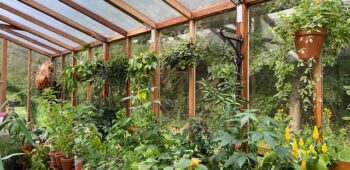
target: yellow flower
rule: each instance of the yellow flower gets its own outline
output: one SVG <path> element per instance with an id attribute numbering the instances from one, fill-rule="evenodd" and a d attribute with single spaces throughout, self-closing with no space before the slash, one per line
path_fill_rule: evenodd
<path id="1" fill-rule="evenodd" d="M 315 147 L 314 149 L 313 145 L 310 145 L 309 147 L 309 151 L 314 152 L 315 152 Z"/>
<path id="2" fill-rule="evenodd" d="M 320 139 L 319 138 L 319 132 L 317 126 L 314 126 L 313 134 L 313 138 L 316 140 Z"/>
<path id="3" fill-rule="evenodd" d="M 307 151 L 303 151 L 303 156 L 306 157 L 308 156 L 308 152 Z"/>
<path id="4" fill-rule="evenodd" d="M 304 146 L 304 142 L 302 138 L 300 138 L 298 145 L 300 146 Z"/>
<path id="5" fill-rule="evenodd" d="M 84 131 L 86 133 L 90 133 L 91 132 L 89 128 L 85 128 Z"/>
<path id="6" fill-rule="evenodd" d="M 291 153 L 297 160 L 299 158 L 299 154 L 295 151 L 292 151 Z"/>
<path id="7" fill-rule="evenodd" d="M 298 149 L 298 145 L 295 139 L 293 140 L 292 151 L 297 151 Z"/>
<path id="8" fill-rule="evenodd" d="M 301 166 L 302 170 L 306 170 L 306 161 L 304 159 L 301 163 Z"/>
<path id="9" fill-rule="evenodd" d="M 278 113 L 283 113 L 284 111 L 284 109 L 278 109 Z"/>
<path id="10" fill-rule="evenodd" d="M 324 113 L 330 117 L 332 117 L 333 114 L 331 110 L 327 108 L 324 108 Z"/>
<path id="11" fill-rule="evenodd" d="M 321 152 L 322 151 L 324 153 L 326 153 L 328 149 L 327 150 L 327 145 L 324 143 L 322 146 Z"/>
<path id="12" fill-rule="evenodd" d="M 196 158 L 192 158 L 190 164 L 190 168 L 188 169 L 192 169 L 192 168 L 197 166 L 201 161 L 200 159 Z"/>
<path id="13" fill-rule="evenodd" d="M 285 139 L 288 143 L 289 142 L 291 138 L 290 131 L 289 127 L 286 127 L 285 132 Z"/>

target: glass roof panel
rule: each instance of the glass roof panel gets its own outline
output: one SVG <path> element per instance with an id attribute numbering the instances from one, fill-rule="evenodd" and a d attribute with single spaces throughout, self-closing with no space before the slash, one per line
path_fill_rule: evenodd
<path id="1" fill-rule="evenodd" d="M 182 15 L 169 6 L 164 2 L 160 0 L 126 0 L 128 1 L 124 1 L 134 8 L 148 17 L 153 20 L 157 22 L 163 21 L 174 17 L 176 17 Z"/>
<path id="2" fill-rule="evenodd" d="M 58 50 L 63 51 L 66 49 L 64 48 L 63 48 L 46 40 L 33 34 L 26 32 L 27 31 L 13 30 L 21 34 L 33 39 L 45 44 L 54 48 Z"/>
<path id="3" fill-rule="evenodd" d="M 222 2 L 224 2 L 227 0 L 176 0 L 179 2 L 183 5 L 188 9 L 191 11 L 195 11 L 212 5 Z"/>
<path id="4" fill-rule="evenodd" d="M 16 0 L 0 0 L 7 5 L 20 11 L 37 19 L 51 26 L 56 27 L 56 28 L 64 31 L 69 34 L 81 39 L 82 40 L 86 42 L 91 42 L 95 41 L 95 39 L 61 22 L 37 10 L 27 5 Z"/>
<path id="5" fill-rule="evenodd" d="M 116 34 L 118 34 L 117 33 L 110 29 L 99 23 L 87 16 L 62 3 L 57 0 L 50 0 L 49 4 L 47 0 L 35 0 L 35 2 L 39 3 L 44 6 L 78 23 L 97 32 L 98 33 L 106 37 L 110 37 Z"/>
<path id="6" fill-rule="evenodd" d="M 6 16 L 11 19 L 35 30 L 42 32 L 42 33 L 47 35 L 58 40 L 63 42 L 67 44 L 76 47 L 80 45 L 70 40 L 55 33 L 44 28 L 33 23 L 18 16 L 14 14 L 0 8 L 0 12 L 2 15 Z"/>
<path id="7" fill-rule="evenodd" d="M 30 42 L 26 40 L 21 38 L 8 33 L 4 31 L 0 30 L 0 33 L 8 36 L 22 42 L 26 44 L 34 47 L 49 53 L 54 54 L 54 52 L 52 52 L 52 51 L 37 45 Z"/>
<path id="8" fill-rule="evenodd" d="M 143 24 L 142 24 L 138 22 L 134 19 L 123 12 L 119 10 L 103 0 L 72 0 L 76 3 L 87 9 L 104 18 L 116 25 L 126 30 L 134 29 L 137 28 L 144 27 Z"/>

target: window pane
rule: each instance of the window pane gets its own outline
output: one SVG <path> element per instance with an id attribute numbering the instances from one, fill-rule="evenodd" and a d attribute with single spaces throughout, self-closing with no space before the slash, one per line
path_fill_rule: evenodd
<path id="1" fill-rule="evenodd" d="M 74 2 L 78 4 L 104 18 L 118 26 L 126 30 L 129 30 L 137 28 L 144 27 L 143 24 L 140 23 L 135 20 L 131 17 L 106 2 L 102 0 L 74 0 Z"/>
<path id="2" fill-rule="evenodd" d="M 150 50 L 151 45 L 150 41 L 151 37 L 151 34 L 149 33 L 139 36 L 135 37 L 132 38 L 132 55 L 137 55 L 142 52 L 144 52 Z"/>
<path id="3" fill-rule="evenodd" d="M 68 39 L 57 34 L 46 29 L 35 24 L 20 17 L 14 14 L 2 9 L 0 9 L 0 13 L 5 16 L 11 19 L 35 30 L 40 31 L 40 32 L 58 40 L 74 47 L 76 47 L 80 45 Z"/>
<path id="4" fill-rule="evenodd" d="M 169 6 L 164 2 L 159 0 L 127 0 L 129 1 L 124 1 L 134 8 L 148 17 L 153 20 L 157 22 L 163 21 L 180 15 L 178 12 Z"/>
<path id="5" fill-rule="evenodd" d="M 221 2 L 228 2 L 225 0 L 177 0 L 187 8 L 192 11 L 198 10 Z"/>
<path id="6" fill-rule="evenodd" d="M 18 10 L 39 20 L 47 24 L 65 32 L 66 32 L 71 35 L 81 39 L 86 42 L 91 42 L 95 40 L 95 39 L 61 22 L 37 10 L 23 3 L 16 0 L 2 0 L 2 3 L 4 3 L 9 6 Z"/>
<path id="7" fill-rule="evenodd" d="M 35 1 L 48 8 L 72 20 L 86 27 L 91 29 L 104 36 L 109 37 L 113 36 L 113 35 L 117 34 L 117 33 L 110 29 L 99 23 L 87 16 L 62 3 L 57 0 L 50 0 L 50 3 L 47 3 L 47 0 L 35 0 Z"/>

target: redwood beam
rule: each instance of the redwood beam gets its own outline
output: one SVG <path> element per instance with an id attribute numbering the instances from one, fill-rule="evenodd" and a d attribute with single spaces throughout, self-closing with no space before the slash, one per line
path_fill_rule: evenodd
<path id="1" fill-rule="evenodd" d="M 71 100 L 72 106 L 77 106 L 78 104 L 78 102 L 77 89 L 73 89 L 71 96 Z M 71 66 L 74 67 L 77 63 L 77 59 L 78 57 L 77 52 L 74 52 L 72 53 L 73 55 Z"/>
<path id="2" fill-rule="evenodd" d="M 10 29 L 21 30 L 23 30 L 15 26 L 6 24 L 0 24 L 0 29 Z"/>
<path id="3" fill-rule="evenodd" d="M 47 49 L 52 51 L 56 53 L 61 53 L 61 51 L 59 51 L 59 50 L 45 44 L 40 42 L 25 35 L 18 33 L 18 32 L 7 29 L 2 30 L 11 34 L 26 40 L 32 43 Z"/>
<path id="4" fill-rule="evenodd" d="M 63 31 L 58 29 L 55 27 L 49 25 L 44 22 L 41 21 L 35 18 L 20 11 L 5 4 L 0 2 L 0 7 L 6 10 L 23 18 L 29 21 L 46 29 L 51 31 L 68 39 L 81 45 L 84 45 L 85 43 L 84 41 Z"/>
<path id="5" fill-rule="evenodd" d="M 95 38 L 100 41 L 105 42 L 106 39 L 107 38 L 102 35 L 80 24 L 79 23 L 72 20 L 71 19 L 64 16 L 59 13 L 52 10 L 38 3 L 33 0 L 19 0 L 22 2 L 44 13 L 70 26 Z"/>
<path id="6" fill-rule="evenodd" d="M 215 4 L 205 8 L 198 10 L 192 12 L 192 18 L 197 20 L 201 18 L 213 15 L 220 13 L 222 13 L 226 11 L 234 9 L 236 6 L 230 1 L 232 0 L 227 0 L 227 1 Z"/>
<path id="7" fill-rule="evenodd" d="M 87 97 L 87 101 L 89 102 L 93 101 L 91 100 L 92 98 L 92 91 L 91 84 L 89 83 L 87 83 L 86 87 Z M 88 48 L 87 51 L 87 59 L 88 61 L 92 61 L 92 48 Z"/>
<path id="8" fill-rule="evenodd" d="M 27 68 L 28 72 L 27 83 L 27 116 L 26 118 L 27 122 L 31 122 L 31 102 L 32 86 L 32 73 L 31 75 L 32 71 L 32 50 L 28 50 L 28 63 Z"/>
<path id="9" fill-rule="evenodd" d="M 107 2 L 108 2 L 120 10 L 124 12 L 136 20 L 142 23 L 144 23 L 154 28 L 156 27 L 156 22 L 151 19 L 125 2 L 122 0 L 107 0 Z"/>
<path id="10" fill-rule="evenodd" d="M 0 102 L 0 110 L 1 112 L 5 112 L 6 111 L 6 107 L 5 103 L 6 101 L 7 83 L 7 63 L 8 45 L 8 40 L 4 39 L 3 38 L 2 45 L 2 62 L 1 79 L 1 85 Z"/>
<path id="11" fill-rule="evenodd" d="M 164 0 L 165 4 L 166 3 L 171 7 L 177 11 L 185 17 L 189 19 L 193 18 L 192 17 L 192 15 L 191 11 L 184 6 L 176 0 Z"/>
<path id="12" fill-rule="evenodd" d="M 321 57 L 316 59 L 315 58 L 316 62 L 314 66 L 313 77 L 314 84 L 315 82 L 314 91 L 315 97 L 313 102 L 314 108 L 314 118 L 315 118 L 314 122 L 315 126 L 316 126 L 320 129 L 322 125 L 322 120 L 323 102 L 323 78 L 322 59 L 322 55 Z"/>
<path id="13" fill-rule="evenodd" d="M 196 66 L 192 66 L 194 67 L 190 67 L 188 71 L 189 87 L 189 97 L 188 99 L 189 113 L 188 113 L 190 118 L 191 118 L 195 117 L 195 113 L 196 99 L 195 94 L 196 96 Z M 190 20 L 189 25 L 189 34 L 191 39 L 196 39 L 196 29 L 195 22 L 194 20 Z"/>
<path id="14" fill-rule="evenodd" d="M 131 59 L 132 55 L 132 42 L 130 37 L 126 38 L 126 57 L 128 60 Z M 131 106 L 132 108 L 131 98 L 128 98 L 126 101 L 126 115 L 129 116 L 131 115 Z M 127 81 L 126 88 L 126 95 L 127 97 L 131 97 L 131 80 L 129 76 Z"/>
<path id="15" fill-rule="evenodd" d="M 158 101 L 160 98 L 160 66 L 158 65 L 155 70 L 155 72 L 152 78 L 152 87 L 154 90 L 152 93 L 152 110 L 156 115 L 157 118 L 159 118 L 160 114 L 160 106 L 158 102 L 155 101 Z M 154 29 L 152 29 L 151 32 L 151 51 L 157 53 L 159 52 L 160 46 L 160 30 Z"/>
<path id="16" fill-rule="evenodd" d="M 107 62 L 108 60 L 109 62 L 110 57 L 109 44 L 107 43 L 103 43 L 103 60 Z M 108 96 L 109 98 L 109 86 L 105 81 L 102 89 L 102 96 L 105 100 Z"/>
<path id="17" fill-rule="evenodd" d="M 86 8 L 78 4 L 71 0 L 58 0 L 61 2 L 82 13 L 87 16 L 88 16 L 92 19 L 109 28 L 124 36 L 128 35 L 127 34 L 127 31 L 117 25 L 116 25 L 104 18 L 98 15 Z"/>
<path id="18" fill-rule="evenodd" d="M 65 43 L 51 37 L 43 33 L 38 30 L 33 29 L 23 24 L 13 20 L 5 16 L 0 14 L 0 20 L 1 20 L 15 26 L 20 28 L 23 29 L 23 30 L 38 36 L 51 42 L 55 44 L 70 50 L 74 50 L 74 47 L 71 46 Z"/>
<path id="19" fill-rule="evenodd" d="M 242 86 L 241 94 L 244 99 L 248 101 L 249 101 L 249 51 L 248 47 L 249 43 L 248 30 L 249 18 L 248 13 L 248 9 L 247 5 L 243 4 L 242 4 L 237 7 L 237 35 L 238 35 L 242 36 L 243 40 L 243 44 L 241 50 L 243 58 L 242 62 L 241 75 L 241 88 Z M 247 103 L 243 103 L 243 109 L 249 109 L 249 104 Z"/>
<path id="20" fill-rule="evenodd" d="M 64 71 L 65 67 L 65 56 L 64 55 L 60 55 L 61 57 L 61 67 L 62 73 Z M 60 91 L 61 95 L 61 100 L 64 101 L 65 99 L 65 87 L 63 86 L 61 86 L 61 93 Z"/>
<path id="21" fill-rule="evenodd" d="M 0 33 L 0 37 L 1 37 L 10 41 L 16 44 L 26 48 L 30 49 L 39 53 L 43 55 L 48 57 L 52 57 L 54 55 L 47 52 L 32 46 L 22 42 L 18 40 L 8 36 Z"/>

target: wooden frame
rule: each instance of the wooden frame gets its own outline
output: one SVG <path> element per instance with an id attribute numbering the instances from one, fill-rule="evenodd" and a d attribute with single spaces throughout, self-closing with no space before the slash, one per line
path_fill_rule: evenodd
<path id="1" fill-rule="evenodd" d="M 0 33 L 0 37 L 8 40 L 11 41 L 11 42 L 26 48 L 29 49 L 30 49 L 38 53 L 48 57 L 52 57 L 54 55 L 47 52 L 32 46 L 17 40 L 13 38 L 6 35 Z"/>
<path id="2" fill-rule="evenodd" d="M 53 32 L 74 42 L 78 43 L 80 45 L 84 45 L 85 43 L 84 41 L 63 31 L 62 31 L 39 20 L 22 12 L 7 5 L 1 2 L 0 3 L 0 8 L 2 8 L 25 19 L 48 30 Z"/>
<path id="3" fill-rule="evenodd" d="M 160 114 L 160 104 L 156 102 L 156 101 L 160 99 L 160 66 L 157 66 L 155 70 L 155 72 L 152 78 L 152 87 L 154 90 L 152 94 L 152 110 L 156 115 L 157 118 L 159 118 Z M 152 29 L 151 34 L 151 51 L 157 53 L 159 52 L 160 46 L 160 31 L 156 29 Z"/>
<path id="4" fill-rule="evenodd" d="M 130 37 L 129 37 L 127 38 L 126 39 L 126 58 L 129 60 L 132 56 L 131 57 L 132 53 L 132 42 Z M 130 98 L 126 100 L 126 115 L 129 116 L 131 115 L 131 109 L 132 105 L 131 100 Z M 131 82 L 130 78 L 128 78 L 126 88 L 126 95 L 127 97 L 131 97 Z"/>
<path id="5" fill-rule="evenodd" d="M 86 88 L 87 101 L 91 102 L 92 100 L 92 89 L 90 83 L 87 83 Z M 87 50 L 87 59 L 88 61 L 92 61 L 92 50 L 93 49 L 89 48 Z"/>
<path id="6" fill-rule="evenodd" d="M 109 61 L 110 57 L 109 44 L 107 43 L 103 43 L 103 60 L 105 61 Z M 109 85 L 105 83 L 103 86 L 102 91 L 102 96 L 105 100 L 109 95 Z"/>
<path id="7" fill-rule="evenodd" d="M 71 0 L 58 0 L 61 2 L 82 13 L 105 26 L 111 29 L 124 36 L 128 35 L 127 34 L 127 31 L 120 27 L 116 25 L 104 18 L 92 12 L 86 8 L 85 8 Z"/>
<path id="8" fill-rule="evenodd" d="M 191 19 L 192 18 L 192 14 L 191 11 L 184 6 L 176 0 L 164 0 L 165 4 L 166 3 L 171 7 L 177 11 L 188 19 Z"/>
<path id="9" fill-rule="evenodd" d="M 106 37 L 76 22 L 54 11 L 38 3 L 33 0 L 19 0 L 22 2 L 44 13 L 66 24 L 76 29 L 101 41 L 104 42 L 106 41 Z"/>
<path id="10" fill-rule="evenodd" d="M 0 24 L 0 29 L 10 29 L 21 30 L 23 30 L 15 26 L 11 25 L 4 24 Z"/>
<path id="11" fill-rule="evenodd" d="M 3 31 L 7 32 L 15 36 L 19 37 L 28 41 L 32 43 L 47 49 L 56 53 L 60 53 L 62 52 L 57 49 L 53 47 L 47 45 L 38 41 L 27 36 L 19 33 L 18 32 L 7 29 L 3 29 Z"/>
<path id="12" fill-rule="evenodd" d="M 28 52 L 28 63 L 27 68 L 28 72 L 27 83 L 27 115 L 26 119 L 28 123 L 29 122 L 31 121 L 31 102 L 32 86 L 32 50 L 29 49 Z"/>
<path id="13" fill-rule="evenodd" d="M 315 97 L 313 102 L 314 108 L 314 116 L 315 118 L 314 123 L 319 129 L 322 125 L 322 121 L 323 105 L 323 71 L 322 60 L 322 56 L 319 58 L 315 59 L 316 61 L 313 72 L 313 81 L 315 82 L 314 91 Z"/>
<path id="14" fill-rule="evenodd" d="M 188 104 L 189 108 L 188 113 L 190 118 L 191 118 L 195 117 L 196 111 L 195 112 L 196 104 L 196 66 L 195 66 L 188 68 L 189 91 Z M 196 39 L 196 27 L 195 22 L 194 20 L 190 20 L 189 23 L 189 35 L 191 39 Z"/>
<path id="15" fill-rule="evenodd" d="M 120 10 L 124 12 L 136 20 L 142 23 L 144 23 L 153 28 L 156 28 L 156 22 L 151 19 L 139 11 L 132 7 L 128 4 L 122 0 L 109 0 L 106 2 L 108 2 Z"/>
<path id="16" fill-rule="evenodd" d="M 47 40 L 57 45 L 70 50 L 75 50 L 74 47 L 71 46 L 65 43 L 51 37 L 46 35 L 39 31 L 31 28 L 23 24 L 13 20 L 5 16 L 0 14 L 0 20 L 4 21 L 5 22 L 20 28 L 28 32 L 38 36 Z"/>
<path id="17" fill-rule="evenodd" d="M 0 110 L 1 112 L 5 112 L 6 110 L 6 106 L 3 104 L 6 102 L 7 84 L 7 63 L 8 41 L 7 39 L 3 39 L 2 44 L 2 60 L 1 80 L 2 84 L 1 82 L 0 105 Z"/>
<path id="18" fill-rule="evenodd" d="M 72 106 L 77 106 L 78 102 L 77 89 L 75 89 L 74 91 L 73 89 L 71 96 L 71 100 Z M 77 64 L 77 60 L 78 56 L 77 57 L 78 53 L 76 52 L 71 53 L 73 54 L 73 56 L 71 66 L 73 67 Z"/>

